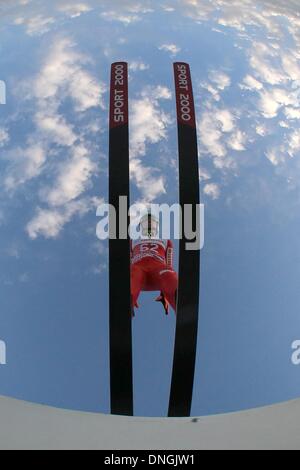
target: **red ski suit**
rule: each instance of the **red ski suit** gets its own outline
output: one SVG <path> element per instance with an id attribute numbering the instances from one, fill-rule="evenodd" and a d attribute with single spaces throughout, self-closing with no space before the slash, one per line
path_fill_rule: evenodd
<path id="1" fill-rule="evenodd" d="M 160 291 L 162 297 L 156 300 L 161 300 L 166 309 L 169 303 L 176 312 L 176 293 L 178 285 L 178 281 L 177 274 L 173 268 L 173 245 L 170 240 L 166 241 L 155 239 L 146 239 L 144 240 L 131 241 L 131 287 L 132 303 L 133 307 L 138 307 L 138 298 L 141 291 Z"/>

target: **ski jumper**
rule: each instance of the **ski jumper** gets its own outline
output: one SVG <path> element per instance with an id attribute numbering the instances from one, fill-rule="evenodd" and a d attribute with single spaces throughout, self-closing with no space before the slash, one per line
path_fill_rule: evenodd
<path id="1" fill-rule="evenodd" d="M 131 241 L 131 285 L 132 307 L 138 307 L 138 298 L 141 291 L 160 291 L 161 295 L 156 300 L 162 302 L 167 314 L 169 303 L 176 312 L 176 295 L 178 284 L 177 274 L 173 267 L 173 245 L 170 240 L 166 241 L 158 239 L 142 239 L 144 240 Z"/>

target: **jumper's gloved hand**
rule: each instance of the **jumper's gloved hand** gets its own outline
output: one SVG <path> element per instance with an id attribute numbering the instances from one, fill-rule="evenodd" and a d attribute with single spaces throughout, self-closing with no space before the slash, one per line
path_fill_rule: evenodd
<path id="1" fill-rule="evenodd" d="M 165 297 L 162 291 L 159 296 L 156 299 L 157 302 L 161 302 L 164 308 L 166 316 L 167 315 L 169 314 L 169 303 Z"/>

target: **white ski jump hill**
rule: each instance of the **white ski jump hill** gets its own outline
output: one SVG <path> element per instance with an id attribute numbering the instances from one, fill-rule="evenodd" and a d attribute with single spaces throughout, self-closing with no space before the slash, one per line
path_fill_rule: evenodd
<path id="1" fill-rule="evenodd" d="M 89 413 L 66 411 L 28 403 L 8 398 L 0 397 L 0 450 L 7 450 L 82 450 L 128 450 L 133 449 L 162 450 L 203 450 L 240 450 L 256 449 L 279 450 L 289 450 L 300 449 L 300 400 L 244 412 L 191 419 L 176 419 L 129 418 Z"/>

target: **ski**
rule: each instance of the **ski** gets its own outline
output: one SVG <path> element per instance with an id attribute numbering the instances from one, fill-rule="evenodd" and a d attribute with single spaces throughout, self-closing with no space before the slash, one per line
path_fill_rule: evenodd
<path id="1" fill-rule="evenodd" d="M 128 126 L 129 122 L 128 115 L 128 65 L 123 62 L 113 63 L 111 69 L 110 106 L 109 131 L 109 204 L 115 208 L 116 220 L 110 212 L 109 267 L 109 294 L 110 379 L 111 414 L 133 416 L 133 383 L 132 360 L 132 335 L 131 312 L 130 277 L 130 242 L 127 231 L 123 238 L 118 236 L 122 225 L 120 221 L 123 216 L 119 207 L 119 197 L 126 197 L 124 209 L 127 209 L 127 228 L 129 221 L 128 217 L 130 184 L 129 179 L 129 131 Z"/>
<path id="2" fill-rule="evenodd" d="M 172 376 L 168 416 L 173 417 L 181 417 L 190 416 L 193 390 L 197 343 L 199 296 L 200 266 L 200 250 L 188 251 L 185 245 L 191 241 L 186 238 L 183 228 L 187 203 L 193 207 L 193 221 L 195 221 L 196 212 L 199 208 L 200 200 L 198 155 L 195 110 L 190 69 L 188 64 L 182 63 L 174 63 L 174 69 L 178 128 L 179 174 L 179 200 L 182 210 L 182 234 L 179 247 L 179 280 L 177 302 L 177 314 Z"/>

